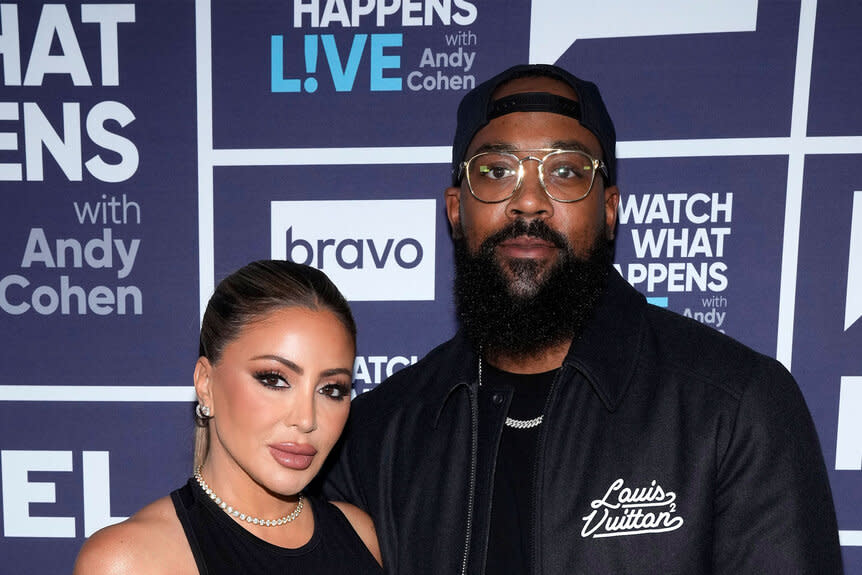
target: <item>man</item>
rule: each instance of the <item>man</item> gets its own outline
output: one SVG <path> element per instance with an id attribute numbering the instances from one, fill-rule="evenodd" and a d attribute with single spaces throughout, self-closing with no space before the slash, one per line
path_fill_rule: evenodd
<path id="1" fill-rule="evenodd" d="M 792 377 L 777 363 L 702 325 L 649 304 L 610 267 L 619 194 L 616 184 L 615 131 L 596 87 L 554 66 L 534 65 L 513 67 L 472 90 L 461 102 L 453 151 L 453 185 L 444 194 L 456 255 L 456 302 L 461 329 L 457 335 L 374 390 L 355 399 L 345 445 L 327 478 L 328 495 L 366 508 L 375 521 L 387 570 L 394 573 L 643 573 L 840 573 L 841 563 L 835 515 L 819 443 L 804 401 Z"/>

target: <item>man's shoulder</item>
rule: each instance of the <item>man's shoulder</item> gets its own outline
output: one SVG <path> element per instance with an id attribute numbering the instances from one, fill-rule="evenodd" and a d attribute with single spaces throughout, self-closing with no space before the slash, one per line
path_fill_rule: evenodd
<path id="1" fill-rule="evenodd" d="M 648 306 L 645 315 L 649 341 L 645 346 L 652 350 L 663 369 L 681 372 L 710 384 L 719 386 L 735 396 L 740 396 L 752 384 L 777 380 L 793 380 L 786 369 L 775 359 L 759 352 L 718 330 L 693 319 L 656 306 Z"/>
<path id="2" fill-rule="evenodd" d="M 445 397 L 454 385 L 459 384 L 459 374 L 462 370 L 466 355 L 470 353 L 461 336 L 456 336 L 431 350 L 415 364 L 403 368 L 393 374 L 373 389 L 356 397 L 353 402 L 352 411 L 359 417 L 367 417 L 371 414 L 386 415 L 393 410 L 416 409 Z"/>
<path id="3" fill-rule="evenodd" d="M 704 385 L 721 388 L 737 399 L 755 382 L 792 379 L 782 365 L 774 359 L 749 347 L 712 327 L 667 309 L 647 303 L 646 298 L 616 274 L 609 277 L 606 303 L 600 307 L 589 334 L 593 339 L 579 347 L 577 352 L 594 372 L 629 381 L 629 377 L 667 382 L 685 382 L 685 389 L 694 392 L 702 390 Z M 602 366 L 610 362 L 614 365 L 609 368 Z"/>

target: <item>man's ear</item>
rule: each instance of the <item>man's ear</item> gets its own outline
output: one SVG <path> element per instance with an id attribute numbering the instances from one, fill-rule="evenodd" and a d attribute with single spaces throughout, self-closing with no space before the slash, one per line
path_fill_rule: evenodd
<path id="1" fill-rule="evenodd" d="M 605 239 L 614 240 L 615 229 L 617 218 L 620 195 L 618 188 L 614 185 L 605 188 L 605 202 L 604 206 L 606 222 L 606 228 L 608 237 Z"/>
<path id="2" fill-rule="evenodd" d="M 460 196 L 461 192 L 461 187 L 448 187 L 445 191 L 445 197 L 447 217 L 449 221 L 453 238 L 457 239 L 461 237 L 462 232 L 461 223 L 461 214 L 460 212 L 461 200 Z"/>

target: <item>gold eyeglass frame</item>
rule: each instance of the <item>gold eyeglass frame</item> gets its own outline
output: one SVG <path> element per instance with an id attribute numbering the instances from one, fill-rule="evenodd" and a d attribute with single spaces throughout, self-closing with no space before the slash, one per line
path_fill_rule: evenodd
<path id="1" fill-rule="evenodd" d="M 585 199 L 590 193 L 595 182 L 596 173 L 600 171 L 607 180 L 608 173 L 606 164 L 601 160 L 594 158 L 582 150 L 549 148 L 536 149 L 497 151 L 487 151 L 476 154 L 467 160 L 461 163 L 460 168 L 462 178 L 466 175 L 469 191 L 474 198 L 482 203 L 493 204 L 504 202 L 512 198 L 521 187 L 524 177 L 524 162 L 530 160 L 537 162 L 537 172 L 540 184 L 546 195 L 553 200 L 562 203 L 573 203 Z M 564 199 L 558 198 L 551 194 L 545 182 L 542 167 L 547 159 L 552 156 L 561 153 L 576 153 L 588 159 L 592 166 L 592 177 L 586 191 L 582 196 L 572 199 Z M 497 200 L 486 200 L 478 196 L 473 188 L 468 167 L 475 159 L 492 154 L 509 156 L 518 162 L 518 171 L 516 183 L 509 195 Z M 548 152 L 541 157 L 530 155 L 520 158 L 515 153 Z"/>

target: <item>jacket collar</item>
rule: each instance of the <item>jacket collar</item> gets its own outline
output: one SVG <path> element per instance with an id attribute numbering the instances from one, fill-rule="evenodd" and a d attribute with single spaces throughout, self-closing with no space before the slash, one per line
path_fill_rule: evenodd
<path id="1" fill-rule="evenodd" d="M 608 274 L 607 287 L 598 304 L 594 315 L 578 339 L 573 342 L 563 363 L 581 372 L 609 411 L 616 411 L 633 377 L 643 340 L 646 303 L 644 297 L 627 283 L 615 270 L 611 269 Z M 436 412 L 435 422 L 455 390 L 463 386 L 469 389 L 477 390 L 478 358 L 463 331 L 459 330 L 442 356 L 441 380 L 450 382 L 440 399 Z"/>
<path id="2" fill-rule="evenodd" d="M 440 359 L 441 371 L 440 375 L 441 381 L 450 382 L 441 395 L 435 413 L 434 424 L 435 428 L 439 422 L 440 416 L 450 398 L 454 396 L 456 390 L 463 387 L 470 392 L 471 401 L 478 389 L 478 357 L 463 330 L 459 330 L 445 347 L 444 355 Z"/>
<path id="3" fill-rule="evenodd" d="M 580 337 L 573 342 L 563 363 L 579 370 L 589 382 L 608 410 L 615 411 L 622 399 L 634 375 L 644 336 L 646 302 L 644 297 L 627 283 L 613 268 L 608 275 L 607 287 L 597 306 L 594 317 L 587 325 Z"/>

